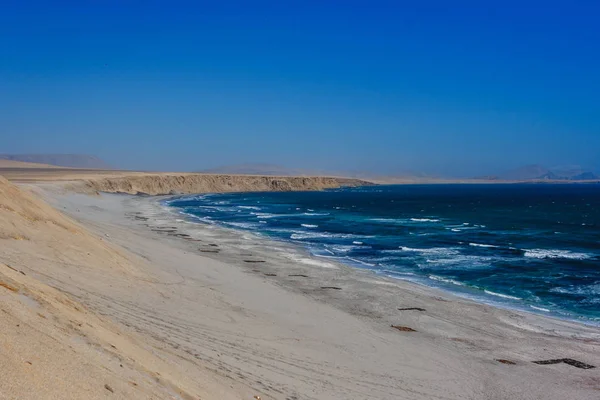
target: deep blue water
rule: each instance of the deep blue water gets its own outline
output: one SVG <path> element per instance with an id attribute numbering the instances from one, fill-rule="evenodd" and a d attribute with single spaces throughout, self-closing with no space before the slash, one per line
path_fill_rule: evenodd
<path id="1" fill-rule="evenodd" d="M 367 187 L 317 192 L 221 194 L 182 197 L 167 203 L 199 222 L 214 223 L 232 228 L 242 229 L 305 246 L 316 256 L 331 257 L 354 266 L 371 269 L 377 273 L 443 288 L 471 298 L 592 323 L 600 324 L 600 185 L 412 185 Z"/>

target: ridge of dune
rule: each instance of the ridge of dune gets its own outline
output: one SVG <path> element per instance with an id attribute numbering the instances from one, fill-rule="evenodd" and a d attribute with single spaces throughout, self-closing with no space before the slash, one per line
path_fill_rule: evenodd
<path id="1" fill-rule="evenodd" d="M 146 175 L 138 175 L 89 179 L 71 184 L 70 189 L 83 193 L 105 192 L 112 193 L 142 194 L 155 195 L 205 193 L 268 191 L 312 191 L 345 187 L 373 185 L 372 183 L 357 179 L 333 177 L 287 177 L 270 176 L 203 174 L 148 174 Z"/>

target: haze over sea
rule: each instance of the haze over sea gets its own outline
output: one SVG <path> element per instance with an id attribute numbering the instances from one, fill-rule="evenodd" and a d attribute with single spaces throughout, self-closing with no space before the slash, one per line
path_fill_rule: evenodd
<path id="1" fill-rule="evenodd" d="M 314 256 L 329 258 L 357 267 L 370 269 L 376 273 L 440 288 L 477 300 L 600 325 L 600 185 L 409 185 L 350 188 L 320 192 L 217 194 L 189 196 L 167 201 L 168 205 L 189 216 L 190 220 L 250 231 L 260 235 L 305 246 Z"/>

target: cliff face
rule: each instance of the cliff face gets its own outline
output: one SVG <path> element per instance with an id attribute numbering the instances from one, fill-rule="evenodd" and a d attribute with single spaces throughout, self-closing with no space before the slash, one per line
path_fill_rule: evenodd
<path id="1" fill-rule="evenodd" d="M 283 177 L 239 175 L 207 175 L 201 174 L 167 175 L 158 174 L 154 175 L 130 176 L 93 179 L 76 183 L 70 188 L 76 191 L 87 193 L 100 192 L 155 195 L 205 193 L 276 191 L 313 191 L 333 188 L 372 185 L 372 183 L 356 179 L 325 177 Z"/>

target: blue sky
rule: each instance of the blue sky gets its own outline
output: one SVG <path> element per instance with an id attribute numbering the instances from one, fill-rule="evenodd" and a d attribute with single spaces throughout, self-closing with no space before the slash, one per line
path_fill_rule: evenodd
<path id="1" fill-rule="evenodd" d="M 580 164 L 597 169 L 600 165 L 600 3 L 592 1 L 452 1 L 229 1 L 215 2 L 82 0 L 70 2 L 31 1 L 3 2 L 0 20 L 0 153 L 92 153 L 121 168 L 191 170 L 228 164 L 263 162 L 320 170 L 361 170 L 384 173 L 411 171 L 456 175 L 477 175 L 531 163 L 551 165 Z"/>

